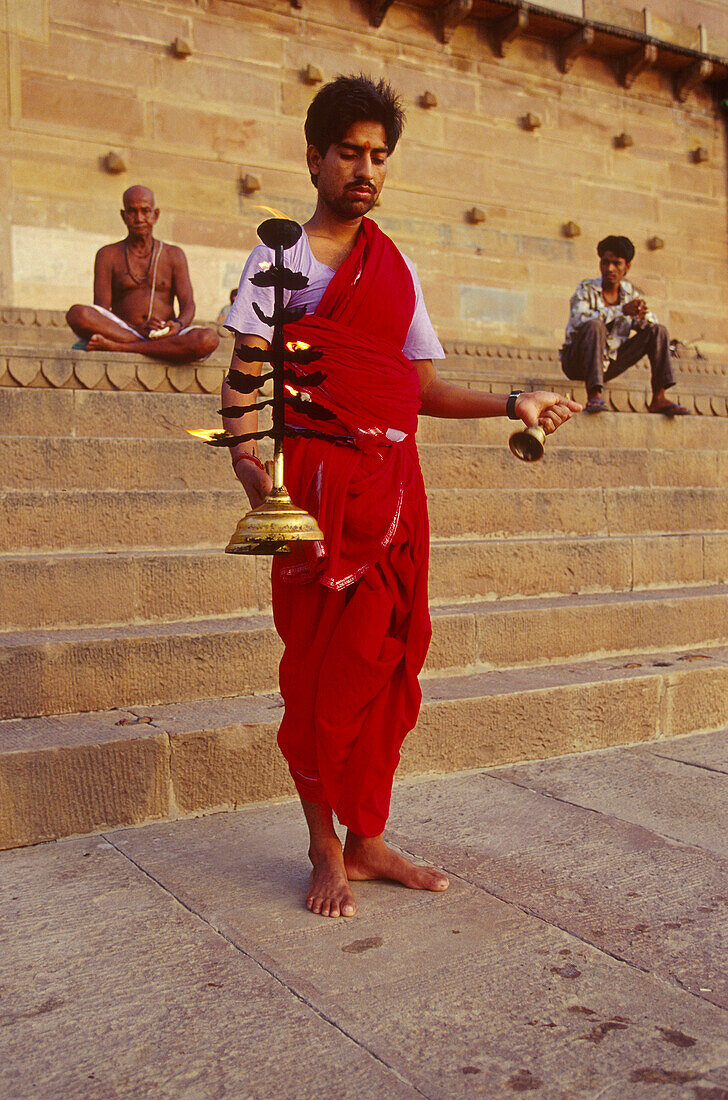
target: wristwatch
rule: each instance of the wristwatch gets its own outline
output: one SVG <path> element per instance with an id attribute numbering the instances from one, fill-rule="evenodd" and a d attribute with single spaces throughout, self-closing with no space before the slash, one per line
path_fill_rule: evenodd
<path id="1" fill-rule="evenodd" d="M 519 420 L 520 418 L 515 411 L 516 401 L 518 397 L 524 391 L 516 390 L 511 392 L 507 400 L 506 411 L 508 418 L 512 420 Z"/>

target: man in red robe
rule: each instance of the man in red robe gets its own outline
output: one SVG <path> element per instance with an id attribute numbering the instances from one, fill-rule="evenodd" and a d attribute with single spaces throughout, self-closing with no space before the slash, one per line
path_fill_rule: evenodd
<path id="1" fill-rule="evenodd" d="M 286 305 L 307 305 L 305 318 L 286 328 L 286 341 L 301 340 L 325 352 L 317 366 L 327 377 L 311 394 L 333 414 L 323 439 L 310 435 L 317 425 L 298 412 L 287 412 L 285 483 L 293 500 L 317 517 L 325 541 L 273 562 L 273 612 L 285 649 L 279 673 L 285 710 L 278 738 L 300 797 L 310 834 L 311 886 L 305 903 L 311 911 L 327 916 L 352 916 L 357 908 L 350 883 L 365 879 L 390 879 L 415 889 L 445 890 L 449 882 L 442 872 L 413 864 L 385 844 L 383 836 L 401 744 L 416 722 L 421 699 L 418 679 L 430 640 L 427 583 L 429 532 L 425 492 L 414 439 L 418 414 L 446 417 L 511 416 L 551 433 L 581 406 L 547 391 L 498 396 L 465 389 L 439 379 L 431 359 L 444 355 L 426 313 L 414 266 L 365 214 L 375 205 L 403 124 L 403 112 L 390 86 L 360 77 L 341 77 L 319 90 L 306 116 L 307 163 L 317 194 L 316 209 L 298 245 L 286 253 L 286 265 L 309 276 L 307 288 L 287 293 Z M 245 266 L 238 295 L 225 324 L 236 333 L 236 345 L 267 349 L 270 330 L 260 318 L 270 307 L 249 276 L 273 259 L 266 247 L 258 245 Z M 233 466 L 253 506 L 260 504 L 272 485 L 251 442 L 232 447 Z M 241 434 L 256 430 L 255 412 L 224 422 L 230 433 Z M 348 829 L 343 849 L 334 827 L 334 815 Z M 222 404 L 240 403 L 225 383 Z M 234 369 L 255 369 L 233 354 Z"/>

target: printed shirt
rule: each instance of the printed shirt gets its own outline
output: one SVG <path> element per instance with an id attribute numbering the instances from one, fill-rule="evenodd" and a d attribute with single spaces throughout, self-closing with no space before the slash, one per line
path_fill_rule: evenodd
<path id="1" fill-rule="evenodd" d="M 642 296 L 627 279 L 620 282 L 618 303 L 609 306 L 604 302 L 601 278 L 582 280 L 578 285 L 570 301 L 570 315 L 565 334 L 564 346 L 570 344 L 576 331 L 584 322 L 599 319 L 604 321 L 607 332 L 607 340 L 605 352 L 605 364 L 611 359 L 615 358 L 620 347 L 630 336 L 634 330 L 633 319 L 622 312 L 623 305 Z M 658 324 L 655 314 L 648 311 L 644 322 Z"/>

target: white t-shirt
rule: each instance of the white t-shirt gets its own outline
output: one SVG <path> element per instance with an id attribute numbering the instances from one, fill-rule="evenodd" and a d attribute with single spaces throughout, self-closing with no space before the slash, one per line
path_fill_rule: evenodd
<path id="1" fill-rule="evenodd" d="M 257 335 L 269 341 L 271 335 L 271 327 L 261 322 L 251 306 L 254 301 L 267 317 L 273 314 L 274 288 L 254 286 L 250 281 L 251 276 L 275 260 L 275 252 L 261 243 L 253 249 L 243 269 L 236 298 L 225 321 L 225 327 L 241 334 Z M 292 291 L 284 290 L 283 299 L 286 306 L 306 306 L 309 316 L 316 308 L 336 271 L 314 258 L 305 229 L 298 242 L 284 253 L 285 266 L 308 277 L 309 283 L 304 289 Z M 445 353 L 435 333 L 426 308 L 415 266 L 409 258 L 402 255 L 412 275 L 415 293 L 415 305 L 413 317 L 403 349 L 403 354 L 411 360 L 432 359 L 445 359 Z"/>

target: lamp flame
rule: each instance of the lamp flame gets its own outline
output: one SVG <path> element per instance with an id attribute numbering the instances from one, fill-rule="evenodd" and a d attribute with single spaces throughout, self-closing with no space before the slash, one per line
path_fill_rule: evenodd
<path id="1" fill-rule="evenodd" d="M 265 212 L 271 215 L 272 217 L 280 219 L 289 220 L 287 215 L 276 209 L 265 205 L 255 205 L 254 208 Z"/>
<path id="2" fill-rule="evenodd" d="M 292 395 L 299 398 L 302 402 L 313 402 L 309 393 L 296 389 L 288 383 L 284 383 L 284 388 Z"/>
<path id="3" fill-rule="evenodd" d="M 200 439 L 206 442 L 210 442 L 224 433 L 220 430 L 198 429 L 185 429 L 186 432 L 195 438 Z"/>
<path id="4" fill-rule="evenodd" d="M 286 342 L 286 347 L 288 351 L 293 352 L 304 350 L 307 350 L 311 347 L 308 343 L 298 340 L 294 341 L 290 341 Z"/>

